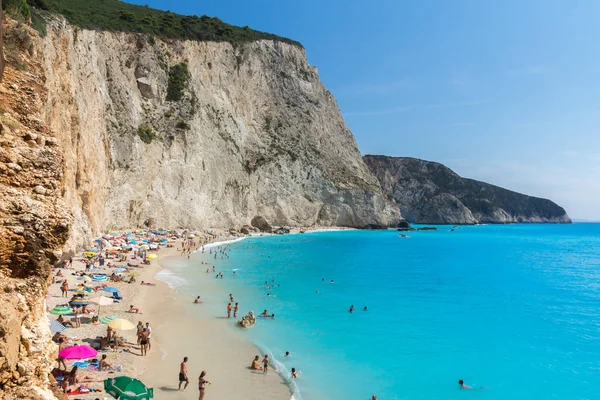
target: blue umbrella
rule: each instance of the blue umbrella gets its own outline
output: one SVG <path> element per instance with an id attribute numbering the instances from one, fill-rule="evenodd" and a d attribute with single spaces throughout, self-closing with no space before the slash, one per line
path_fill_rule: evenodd
<path id="1" fill-rule="evenodd" d="M 168 242 L 168 239 L 164 238 L 163 238 L 159 241 L 162 242 Z"/>
<path id="2" fill-rule="evenodd" d="M 104 290 L 102 291 L 113 293 L 118 293 L 119 291 L 119 289 L 112 287 L 107 287 L 102 289 Z"/>
<path id="3" fill-rule="evenodd" d="M 125 272 L 126 270 L 126 268 L 117 268 L 113 270 L 115 271 L 113 272 L 118 273 Z"/>
<path id="4" fill-rule="evenodd" d="M 139 243 L 136 241 L 130 241 L 129 244 L 137 245 Z"/>
<path id="5" fill-rule="evenodd" d="M 100 243 L 103 241 L 100 239 L 96 239 L 95 241 L 96 243 Z"/>
<path id="6" fill-rule="evenodd" d="M 149 243 L 149 240 L 143 239 L 145 240 L 141 240 L 145 243 Z"/>

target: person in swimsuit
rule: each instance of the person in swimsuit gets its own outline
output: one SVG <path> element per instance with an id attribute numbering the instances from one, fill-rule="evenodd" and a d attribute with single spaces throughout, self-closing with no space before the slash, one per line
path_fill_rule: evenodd
<path id="1" fill-rule="evenodd" d="M 199 400 L 203 400 L 205 396 L 206 386 L 212 384 L 205 378 L 206 374 L 206 371 L 202 371 L 199 377 L 199 392 L 200 392 L 199 396 Z"/>
<path id="2" fill-rule="evenodd" d="M 239 309 L 238 303 L 235 303 L 235 305 L 233 309 L 234 317 L 235 318 L 237 317 L 238 307 Z"/>
<path id="3" fill-rule="evenodd" d="M 183 390 L 184 392 L 187 388 L 189 384 L 189 380 L 187 376 L 187 365 L 188 357 L 184 357 L 183 361 L 180 365 L 179 378 L 179 384 L 178 391 L 181 390 L 181 386 L 184 381 L 185 385 Z"/>
<path id="4" fill-rule="evenodd" d="M 140 341 L 140 346 L 141 354 L 142 356 L 147 355 L 148 334 L 148 333 L 146 328 L 145 327 L 142 331 Z"/>
<path id="5" fill-rule="evenodd" d="M 292 379 L 297 379 L 299 376 L 299 374 L 293 366 L 291 370 L 291 375 Z"/>
<path id="6" fill-rule="evenodd" d="M 137 344 L 140 345 L 140 343 L 142 335 L 141 335 L 144 328 L 143 322 L 142 321 L 138 321 L 138 323 L 136 327 L 137 331 Z"/>
<path id="7" fill-rule="evenodd" d="M 196 296 L 198 297 L 194 300 L 195 305 L 196 304 L 200 303 L 200 296 Z M 208 270 L 207 271 L 208 273 Z"/>
<path id="8" fill-rule="evenodd" d="M 267 354 L 265 356 L 262 362 L 263 362 L 263 373 L 267 374 L 266 373 L 268 372 L 268 368 L 270 361 Z"/>
<path id="9" fill-rule="evenodd" d="M 254 370 L 263 370 L 263 368 L 260 364 L 259 361 L 259 357 L 257 354 L 251 364 L 251 369 Z"/>
<path id="10" fill-rule="evenodd" d="M 351 305 L 350 309 L 349 310 L 350 313 L 352 313 L 354 309 L 354 305 Z"/>
<path id="11" fill-rule="evenodd" d="M 227 318 L 230 318 L 231 317 L 232 307 L 231 303 L 228 303 L 227 308 Z"/>
<path id="12" fill-rule="evenodd" d="M 472 387 L 465 384 L 463 380 L 462 379 L 458 381 L 458 383 L 462 390 L 463 389 L 472 389 Z"/>

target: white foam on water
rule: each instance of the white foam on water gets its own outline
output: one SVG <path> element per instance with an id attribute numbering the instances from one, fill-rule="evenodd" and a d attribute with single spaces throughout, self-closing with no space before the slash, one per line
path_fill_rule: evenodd
<path id="1" fill-rule="evenodd" d="M 164 269 L 155 274 L 155 279 L 165 282 L 171 289 L 175 289 L 188 283 L 187 280 L 177 275 L 172 271 L 168 269 Z"/>
<path id="2" fill-rule="evenodd" d="M 204 250 L 225 245 L 238 242 L 246 239 L 246 237 L 241 237 L 239 238 L 211 243 L 204 245 Z M 202 250 L 196 250 L 194 253 L 195 253 Z"/>

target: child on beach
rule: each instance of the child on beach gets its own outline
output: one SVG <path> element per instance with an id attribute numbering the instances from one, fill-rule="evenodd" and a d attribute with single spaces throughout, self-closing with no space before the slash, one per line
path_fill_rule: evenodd
<path id="1" fill-rule="evenodd" d="M 268 367 L 270 363 L 270 361 L 268 355 L 265 355 L 265 356 L 262 362 L 263 362 L 263 372 L 265 375 L 268 371 Z"/>

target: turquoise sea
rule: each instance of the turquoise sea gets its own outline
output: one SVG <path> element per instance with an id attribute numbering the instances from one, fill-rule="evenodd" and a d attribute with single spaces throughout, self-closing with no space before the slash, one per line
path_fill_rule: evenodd
<path id="1" fill-rule="evenodd" d="M 204 297 L 203 314 L 223 317 L 229 292 L 234 294 L 242 312 L 268 310 L 276 319 L 260 319 L 253 329 L 238 332 L 274 357 L 280 373 L 286 377 L 293 366 L 303 374 L 292 386 L 297 400 L 368 400 L 375 393 L 379 400 L 414 399 L 483 399 L 487 400 L 552 399 L 600 399 L 600 224 L 575 224 L 571 225 L 495 225 L 458 227 L 440 226 L 437 231 L 409 232 L 402 239 L 397 231 L 345 231 L 251 238 L 227 246 L 229 258 L 213 258 L 208 249 L 182 262 L 162 276 L 182 285 L 178 289 L 190 295 L 205 295 L 200 291 L 208 279 L 222 291 Z M 215 280 L 202 261 L 224 273 L 224 279 Z M 459 390 L 458 378 L 473 386 L 473 390 Z M 282 357 L 287 350 L 292 357 Z"/>

